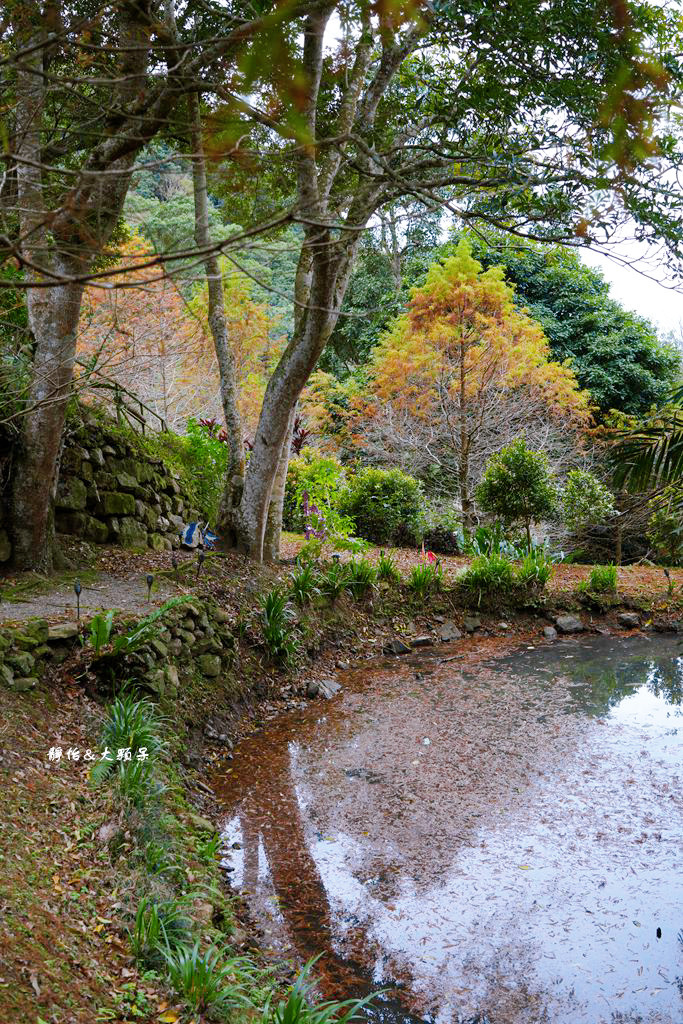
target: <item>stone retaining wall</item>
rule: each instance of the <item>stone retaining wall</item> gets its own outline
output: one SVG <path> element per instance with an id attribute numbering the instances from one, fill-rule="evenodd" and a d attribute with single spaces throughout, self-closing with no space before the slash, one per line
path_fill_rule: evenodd
<path id="1" fill-rule="evenodd" d="M 201 512 L 195 508 L 193 498 L 181 475 L 161 459 L 143 453 L 135 438 L 116 428 L 114 422 L 95 416 L 89 409 L 81 408 L 79 417 L 67 421 L 55 505 L 55 525 L 57 533 L 77 536 L 98 544 L 116 544 L 132 550 L 168 550 L 178 546 L 179 533 L 184 524 L 201 519 Z M 11 543 L 3 516 L 3 505 L 0 499 L 0 563 L 8 561 L 11 555 Z"/>
<path id="2" fill-rule="evenodd" d="M 105 688 L 112 680 L 129 679 L 157 698 L 176 699 L 183 684 L 197 678 L 214 679 L 230 669 L 236 646 L 228 622 L 228 613 L 213 603 L 193 598 L 188 602 L 174 606 L 165 611 L 155 624 L 152 638 L 132 654 L 113 655 L 106 646 L 98 658 L 87 642 L 83 648 L 83 661 Z M 60 663 L 80 645 L 79 630 L 74 622 L 50 625 L 45 620 L 34 619 L 17 626 L 0 628 L 0 684 L 16 692 L 28 691 L 39 685 L 48 667 Z M 133 620 L 119 623 L 117 619 L 116 634 L 140 624 Z"/>
<path id="3" fill-rule="evenodd" d="M 133 550 L 148 548 L 162 550 L 177 546 L 179 532 L 185 523 L 199 519 L 200 515 L 179 473 L 159 459 L 141 455 L 135 441 L 85 411 L 83 422 L 71 425 L 63 450 L 55 507 L 56 532 L 78 536 L 97 543 L 114 543 Z"/>

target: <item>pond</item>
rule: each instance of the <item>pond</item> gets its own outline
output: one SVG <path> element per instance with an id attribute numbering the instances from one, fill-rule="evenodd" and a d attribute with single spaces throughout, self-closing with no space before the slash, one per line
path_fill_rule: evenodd
<path id="1" fill-rule="evenodd" d="M 380 660 L 344 674 L 341 695 L 283 715 L 243 741 L 235 752 L 234 771 L 214 781 L 226 811 L 227 866 L 272 948 L 302 961 L 322 952 L 315 972 L 324 996 L 345 997 L 385 989 L 369 1016 L 385 1022 L 424 1020 L 447 1024 L 679 1024 L 683 1019 L 683 818 L 683 648 L 677 637 L 599 637 L 525 650 L 479 664 L 445 645 L 402 659 Z"/>

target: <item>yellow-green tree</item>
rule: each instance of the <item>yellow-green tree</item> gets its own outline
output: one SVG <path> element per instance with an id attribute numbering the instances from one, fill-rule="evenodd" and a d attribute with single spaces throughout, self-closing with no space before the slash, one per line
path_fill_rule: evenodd
<path id="1" fill-rule="evenodd" d="M 430 268 L 424 285 L 414 290 L 407 310 L 381 338 L 369 366 L 369 387 L 356 398 L 355 440 L 368 451 L 396 457 L 412 472 L 425 473 L 432 469 L 457 487 L 466 527 L 473 518 L 472 478 L 480 473 L 486 458 L 517 436 L 526 436 L 535 447 L 542 447 L 544 438 L 558 438 L 557 425 L 585 428 L 591 421 L 588 393 L 580 390 L 570 366 L 550 361 L 547 341 L 540 326 L 525 312 L 515 307 L 513 289 L 505 282 L 502 268 L 484 269 L 472 256 L 469 242 L 463 238 L 454 255 Z"/>

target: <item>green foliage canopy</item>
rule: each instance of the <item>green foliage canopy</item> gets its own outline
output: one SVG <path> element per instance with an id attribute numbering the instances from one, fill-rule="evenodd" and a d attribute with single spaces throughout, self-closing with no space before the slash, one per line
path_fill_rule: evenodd
<path id="1" fill-rule="evenodd" d="M 484 511 L 500 519 L 508 526 L 521 522 L 525 528 L 529 550 L 532 544 L 530 531 L 531 523 L 553 515 L 556 509 L 557 498 L 546 453 L 530 450 L 523 439 L 519 439 L 504 448 L 490 459 L 482 479 L 476 490 L 476 499 Z"/>

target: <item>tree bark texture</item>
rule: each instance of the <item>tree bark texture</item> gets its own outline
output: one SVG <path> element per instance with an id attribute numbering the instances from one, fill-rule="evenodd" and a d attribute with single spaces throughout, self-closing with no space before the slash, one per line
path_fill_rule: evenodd
<path id="1" fill-rule="evenodd" d="M 19 444 L 13 466 L 10 499 L 10 526 L 13 564 L 16 568 L 50 570 L 54 560 L 53 499 L 57 483 L 60 446 L 73 372 L 84 283 L 74 280 L 89 272 L 95 256 L 106 245 L 119 219 L 129 184 L 134 157 L 145 141 L 106 163 L 101 153 L 90 155 L 70 192 L 55 210 L 47 204 L 43 174 L 43 118 L 46 101 L 45 55 L 42 45 L 46 34 L 38 5 L 26 5 L 17 24 L 17 42 L 30 51 L 18 67 L 16 91 L 16 175 L 22 258 L 35 278 L 46 282 L 53 274 L 64 283 L 28 289 L 27 298 L 28 319 L 34 342 L 32 374 Z M 146 15 L 131 5 L 122 10 L 120 28 L 122 51 L 120 80 L 114 90 L 116 103 L 124 104 L 134 99 L 143 85 L 146 72 L 149 25 Z"/>
<path id="2" fill-rule="evenodd" d="M 224 540 L 231 545 L 239 543 L 239 510 L 244 484 L 245 467 L 243 429 L 238 403 L 239 394 L 234 355 L 230 343 L 224 303 L 223 282 L 218 256 L 212 253 L 204 262 L 208 293 L 208 319 L 219 368 L 221 397 L 228 439 L 229 454 L 225 484 L 219 516 L 220 529 Z M 209 210 L 205 155 L 202 136 L 199 95 L 195 93 L 189 97 L 191 132 L 195 221 L 195 240 L 199 248 L 207 249 L 211 242 L 209 227 Z"/>

